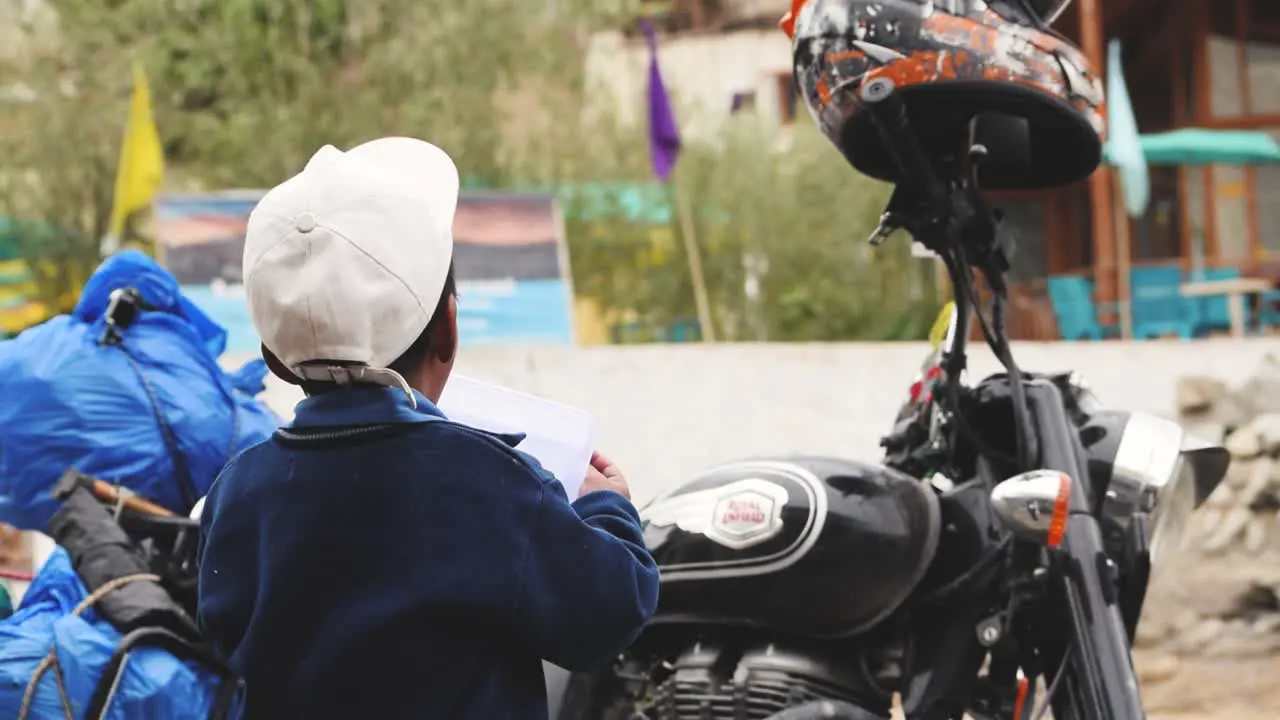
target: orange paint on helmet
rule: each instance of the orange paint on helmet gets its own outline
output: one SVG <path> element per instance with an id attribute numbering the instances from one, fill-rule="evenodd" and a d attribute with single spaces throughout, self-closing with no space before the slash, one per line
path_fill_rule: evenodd
<path id="1" fill-rule="evenodd" d="M 816 85 L 816 89 L 819 95 L 821 102 L 826 103 L 830 101 L 831 97 L 831 90 L 825 80 L 819 80 Z"/>
<path id="2" fill-rule="evenodd" d="M 790 39 L 794 39 L 795 31 L 795 24 L 800 12 L 809 0 L 792 0 L 790 11 L 785 14 L 779 22 L 779 27 Z"/>

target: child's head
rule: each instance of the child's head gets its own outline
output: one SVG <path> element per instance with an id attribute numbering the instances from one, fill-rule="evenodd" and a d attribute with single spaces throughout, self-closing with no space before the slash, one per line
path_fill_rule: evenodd
<path id="1" fill-rule="evenodd" d="M 451 371 L 457 348 L 456 289 L 453 275 L 452 228 L 459 190 L 458 170 L 447 154 L 425 141 L 395 137 L 371 141 L 344 152 L 327 145 L 319 150 L 300 173 L 266 193 L 249 218 L 244 250 L 244 282 L 251 318 L 262 341 L 265 360 L 276 375 L 313 393 L 347 383 L 367 383 L 418 390 L 435 402 Z"/>

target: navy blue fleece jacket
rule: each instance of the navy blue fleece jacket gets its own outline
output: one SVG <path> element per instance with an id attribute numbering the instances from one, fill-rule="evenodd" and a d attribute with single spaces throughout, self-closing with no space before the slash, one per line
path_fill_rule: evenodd
<path id="1" fill-rule="evenodd" d="M 210 490 L 202 517 L 198 616 L 204 631 L 248 681 L 247 718 L 281 720 L 328 718 L 534 720 L 547 717 L 541 659 L 574 670 L 605 664 L 633 640 L 655 611 L 659 575 L 646 549 L 635 507 L 620 494 L 600 490 L 569 503 L 561 484 L 515 446 L 519 438 L 493 435 L 450 422 L 421 394 L 414 409 L 404 392 L 379 387 L 349 387 L 308 398 L 298 405 L 295 421 L 271 440 L 244 452 L 225 468 Z"/>

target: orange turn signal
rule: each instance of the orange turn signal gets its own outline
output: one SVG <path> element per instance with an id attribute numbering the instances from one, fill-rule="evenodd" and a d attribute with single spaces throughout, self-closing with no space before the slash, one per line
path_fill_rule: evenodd
<path id="1" fill-rule="evenodd" d="M 1046 545 L 1051 548 L 1056 548 L 1060 546 L 1065 536 L 1069 509 L 1072 484 L 1071 478 L 1064 473 L 1060 474 L 1058 491 L 1054 502 Z"/>

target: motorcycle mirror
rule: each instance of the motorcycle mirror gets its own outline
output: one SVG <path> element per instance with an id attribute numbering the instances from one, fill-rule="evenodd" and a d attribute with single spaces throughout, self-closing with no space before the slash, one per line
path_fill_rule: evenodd
<path id="1" fill-rule="evenodd" d="M 1047 470 L 1035 470 L 1016 475 L 996 485 L 991 492 L 992 505 L 998 517 L 1019 539 L 1053 548 L 1061 544 L 1065 530 L 1072 483 L 1070 478 L 1062 472 Z"/>

